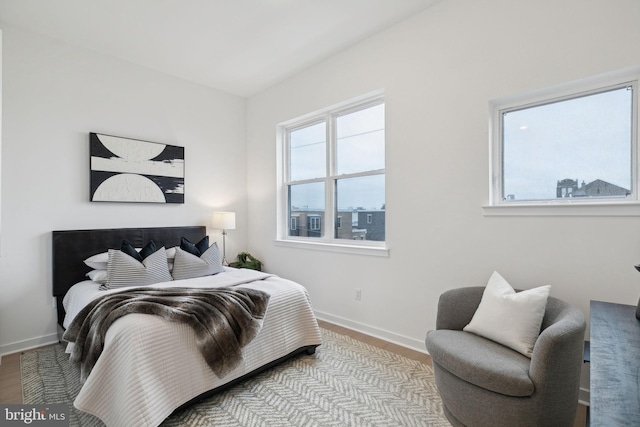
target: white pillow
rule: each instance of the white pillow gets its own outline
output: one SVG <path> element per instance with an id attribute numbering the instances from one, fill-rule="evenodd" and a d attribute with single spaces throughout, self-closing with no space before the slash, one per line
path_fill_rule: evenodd
<path id="1" fill-rule="evenodd" d="M 92 256 L 84 260 L 84 263 L 89 267 L 96 270 L 106 270 L 108 262 L 108 252 L 104 252 Z"/>
<path id="2" fill-rule="evenodd" d="M 167 257 L 170 262 L 175 258 L 176 250 L 176 246 L 168 248 L 166 250 Z"/>
<path id="3" fill-rule="evenodd" d="M 99 289 L 102 290 L 128 286 L 145 286 L 172 280 L 168 267 L 166 252 L 163 247 L 148 256 L 141 262 L 119 250 L 109 249 L 108 274 L 108 278 L 106 284 L 101 285 Z"/>
<path id="4" fill-rule="evenodd" d="M 90 271 L 85 275 L 88 277 L 93 281 L 99 283 L 103 284 L 107 282 L 108 276 L 108 271 L 105 269 L 95 269 Z"/>
<path id="5" fill-rule="evenodd" d="M 89 267 L 95 270 L 106 270 L 108 266 L 108 262 L 109 256 L 108 252 L 103 252 L 92 256 L 84 260 L 84 263 Z M 170 264 L 170 267 L 176 252 L 175 247 L 166 249 L 166 254 Z M 142 248 L 134 248 L 139 252 Z"/>
<path id="6" fill-rule="evenodd" d="M 516 293 L 506 280 L 495 271 L 490 278 L 484 292 L 480 303 L 470 323 L 463 328 L 463 330 L 490 339 L 515 350 L 530 358 L 536 341 L 539 335 L 550 289 L 549 285 L 523 291 Z"/>
<path id="7" fill-rule="evenodd" d="M 171 273 L 174 280 L 179 280 L 216 274 L 224 271 L 222 264 L 222 258 L 216 243 L 214 243 L 199 257 L 188 252 L 178 247 L 176 251 L 173 268 Z"/>

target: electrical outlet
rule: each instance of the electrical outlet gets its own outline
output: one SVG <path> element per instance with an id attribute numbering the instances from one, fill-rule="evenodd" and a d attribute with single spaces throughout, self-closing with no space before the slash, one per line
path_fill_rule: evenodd
<path id="1" fill-rule="evenodd" d="M 361 300 L 361 290 L 360 288 L 356 288 L 355 291 L 355 299 L 359 301 Z"/>

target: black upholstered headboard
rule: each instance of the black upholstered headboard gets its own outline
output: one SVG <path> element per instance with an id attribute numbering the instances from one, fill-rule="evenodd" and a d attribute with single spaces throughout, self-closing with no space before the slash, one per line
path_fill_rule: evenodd
<path id="1" fill-rule="evenodd" d="M 57 297 L 58 317 L 58 323 L 62 325 L 65 313 L 62 304 L 63 297 L 71 286 L 79 282 L 87 279 L 86 274 L 91 269 L 82 262 L 90 256 L 106 251 L 110 248 L 119 249 L 124 239 L 128 241 L 135 247 L 142 247 L 153 239 L 158 247 L 164 246 L 167 248 L 179 245 L 182 236 L 193 242 L 197 242 L 206 235 L 206 226 L 185 226 L 183 227 L 127 228 L 113 229 L 76 230 L 52 231 L 52 238 L 53 295 Z"/>

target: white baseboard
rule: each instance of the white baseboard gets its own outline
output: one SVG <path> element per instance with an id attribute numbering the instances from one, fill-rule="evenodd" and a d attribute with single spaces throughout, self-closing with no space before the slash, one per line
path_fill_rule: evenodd
<path id="1" fill-rule="evenodd" d="M 419 352 L 427 354 L 424 340 L 418 340 L 389 331 L 371 326 L 344 318 L 315 310 L 315 314 L 318 319 L 344 327 L 402 346 Z"/>
<path id="2" fill-rule="evenodd" d="M 578 399 L 579 404 L 586 406 L 589 406 L 590 398 L 589 399 L 590 394 L 590 390 L 582 387 L 580 387 L 579 392 L 579 401 Z"/>
<path id="3" fill-rule="evenodd" d="M 35 348 L 56 343 L 59 342 L 58 335 L 56 334 L 51 334 L 43 336 L 34 338 L 0 346 L 0 364 L 1 364 L 3 356 L 32 349 Z"/>

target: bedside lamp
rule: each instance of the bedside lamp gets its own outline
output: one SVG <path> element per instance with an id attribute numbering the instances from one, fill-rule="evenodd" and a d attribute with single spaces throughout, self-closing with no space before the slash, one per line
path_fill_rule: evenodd
<path id="1" fill-rule="evenodd" d="M 229 265 L 226 260 L 226 243 L 225 238 L 228 230 L 235 229 L 236 225 L 235 212 L 213 212 L 212 224 L 213 228 L 220 229 L 222 230 L 223 242 L 223 255 L 222 264 L 225 266 Z"/>

